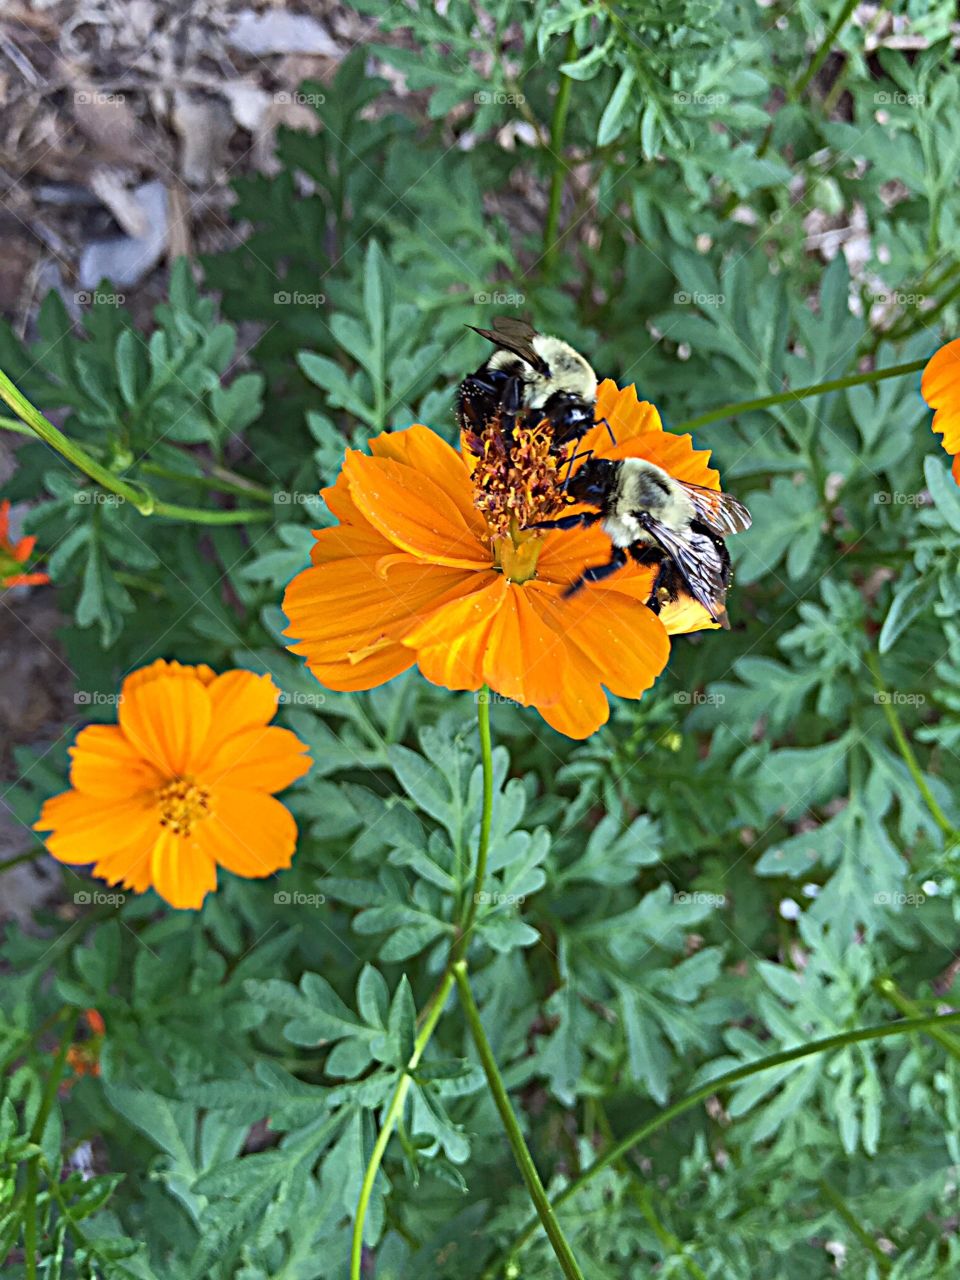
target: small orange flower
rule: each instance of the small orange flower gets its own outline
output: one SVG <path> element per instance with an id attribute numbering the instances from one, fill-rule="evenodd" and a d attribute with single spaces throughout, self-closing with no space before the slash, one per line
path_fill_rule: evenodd
<path id="1" fill-rule="evenodd" d="M 99 1059 L 105 1028 L 103 1017 L 96 1009 L 86 1009 L 84 1014 L 91 1034 L 85 1041 L 72 1044 L 67 1051 L 66 1061 L 76 1077 L 87 1075 L 99 1076 L 101 1072 Z M 73 1084 L 73 1080 L 68 1078 L 64 1083 L 68 1089 Z"/>
<path id="2" fill-rule="evenodd" d="M 217 675 L 211 668 L 158 660 L 128 676 L 122 685 L 117 726 L 93 725 L 81 730 L 72 749 L 71 790 L 46 801 L 34 829 L 53 832 L 45 840 L 50 853 L 64 864 L 94 864 L 93 874 L 139 893 L 152 887 L 174 908 L 200 908 L 206 893 L 217 888 L 217 865 L 241 877 L 258 878 L 290 865 L 297 834 L 292 814 L 272 795 L 306 773 L 312 763 L 302 742 L 290 731 L 268 724 L 276 710 L 280 693 L 270 678 L 239 669 Z"/>
<path id="3" fill-rule="evenodd" d="M 942 446 L 953 457 L 952 473 L 956 482 L 960 485 L 960 339 L 955 339 L 939 349 L 930 360 L 923 371 L 921 386 L 921 393 L 927 404 L 936 411 L 932 423 L 932 431 L 942 434 Z"/>
<path id="4" fill-rule="evenodd" d="M 0 505 L 0 586 L 6 588 L 24 585 L 39 585 L 51 581 L 46 573 L 23 573 L 18 570 L 28 560 L 34 549 L 36 538 L 32 536 L 24 537 L 13 543 L 9 535 L 9 521 L 10 501 L 5 499 Z"/>
<path id="5" fill-rule="evenodd" d="M 598 527 L 557 532 L 524 527 L 556 514 L 562 499 L 555 459 L 544 455 L 539 426 L 521 429 L 512 459 L 498 458 L 496 433 L 467 440 L 459 453 L 427 427 L 418 425 L 371 440 L 371 456 L 348 450 L 340 477 L 323 495 L 340 525 L 316 532 L 312 564 L 289 585 L 284 601 L 295 652 L 305 656 L 311 672 L 327 687 L 345 692 L 382 684 L 415 664 L 429 681 L 456 690 L 476 690 L 485 683 L 504 696 L 536 708 L 552 727 L 574 738 L 588 737 L 609 715 L 604 686 L 618 696 L 637 698 L 653 684 L 669 656 L 669 634 L 714 626 L 705 608 L 682 599 L 656 616 L 646 605 L 656 570 L 632 564 L 565 600 L 562 592 L 588 568 L 608 561 L 611 542 Z M 643 457 L 683 480 L 719 489 L 719 474 L 706 465 L 710 453 L 693 449 L 690 437 L 664 433 L 656 408 L 608 380 L 598 389 L 597 416 L 609 422 L 618 444 L 613 445 L 603 424 L 588 431 L 578 448 L 606 458 Z"/>

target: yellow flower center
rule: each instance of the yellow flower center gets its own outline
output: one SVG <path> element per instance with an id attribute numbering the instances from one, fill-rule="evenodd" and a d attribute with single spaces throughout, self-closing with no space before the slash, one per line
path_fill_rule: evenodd
<path id="1" fill-rule="evenodd" d="M 510 582 L 523 583 L 535 576 L 537 562 L 543 539 L 538 535 L 530 533 L 524 534 L 511 529 L 507 536 L 494 538 L 493 547 L 495 562 Z"/>
<path id="2" fill-rule="evenodd" d="M 195 783 L 192 778 L 172 779 L 157 791 L 157 798 L 160 809 L 160 825 L 178 836 L 189 837 L 194 823 L 202 820 L 210 815 L 209 800 L 209 791 Z"/>
<path id="3" fill-rule="evenodd" d="M 473 471 L 474 503 L 485 516 L 495 539 L 504 535 L 511 529 L 523 529 L 542 520 L 552 518 L 564 505 L 557 455 L 552 451 L 553 435 L 551 424 L 545 420 L 532 425 L 515 425 L 512 439 L 507 438 L 498 419 L 494 419 L 478 434 L 467 434 L 465 446 L 476 459 Z"/>

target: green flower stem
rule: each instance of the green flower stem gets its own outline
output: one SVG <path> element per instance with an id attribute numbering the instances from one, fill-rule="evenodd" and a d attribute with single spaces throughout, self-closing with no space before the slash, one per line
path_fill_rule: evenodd
<path id="1" fill-rule="evenodd" d="M 62 1038 L 48 1075 L 40 1106 L 28 1137 L 32 1145 L 39 1146 L 56 1096 L 68 1052 L 73 1040 L 80 1011 L 74 1009 L 70 1012 L 62 1033 Z M 41 1154 L 39 1150 L 27 1162 L 25 1190 L 24 1219 L 24 1247 L 25 1275 L 28 1280 L 37 1280 L 37 1199 L 39 1187 L 39 1163 Z"/>
<path id="2" fill-rule="evenodd" d="M 561 76 L 553 111 L 550 134 L 550 149 L 553 155 L 553 164 L 543 242 L 544 247 L 543 260 L 545 273 L 549 273 L 553 268 L 558 248 L 558 232 L 566 167 L 562 157 L 565 130 L 573 83 L 572 77 Z M 569 34 L 563 57 L 564 63 L 574 57 L 577 49 L 575 36 L 572 30 Z"/>
<path id="3" fill-rule="evenodd" d="M 951 843 L 960 839 L 960 834 L 946 816 L 932 792 L 925 778 L 893 704 L 888 698 L 880 703 L 903 760 L 932 817 Z M 866 654 L 866 662 L 871 672 L 877 693 L 884 693 L 885 689 L 877 656 L 872 651 Z"/>
<path id="4" fill-rule="evenodd" d="M 873 1256 L 882 1274 L 889 1274 L 891 1267 L 890 1261 L 877 1242 L 869 1233 L 851 1210 L 841 1195 L 826 1179 L 821 1177 L 817 1182 L 824 1199 L 828 1201 L 851 1232 Z"/>
<path id="5" fill-rule="evenodd" d="M 210 474 L 197 475 L 184 473 L 146 460 L 139 467 L 145 473 L 223 493 L 236 495 L 271 504 L 275 501 L 273 492 L 258 484 L 223 468 L 215 467 Z"/>
<path id="6" fill-rule="evenodd" d="M 736 416 L 740 414 L 785 403 L 790 403 L 821 394 L 917 372 L 925 367 L 927 360 L 923 359 L 895 366 L 859 373 L 809 386 L 790 390 L 747 401 L 726 405 L 675 425 L 670 429 L 675 432 L 692 430 L 716 421 Z"/>
<path id="7" fill-rule="evenodd" d="M 427 1009 L 423 1022 L 415 1040 L 414 1049 L 406 1069 L 398 1082 L 381 1122 L 381 1128 L 363 1178 L 352 1237 L 350 1280 L 361 1280 L 363 1232 L 366 1215 L 377 1175 L 394 1128 L 401 1116 L 414 1071 L 430 1039 L 442 1012 L 454 980 L 453 971 L 448 968 Z"/>
<path id="8" fill-rule="evenodd" d="M 475 918 L 478 902 L 478 895 L 485 874 L 491 826 L 493 798 L 493 778 L 489 689 L 484 685 L 478 696 L 478 719 L 483 771 L 483 795 L 481 824 L 472 890 L 464 924 L 453 944 L 449 960 L 439 985 L 425 1007 L 411 1058 L 396 1087 L 381 1121 L 381 1127 L 363 1177 L 352 1236 L 350 1280 L 360 1280 L 361 1272 L 364 1223 L 378 1172 L 394 1129 L 401 1118 L 414 1071 L 436 1027 L 455 979 L 455 973 Z"/>
<path id="9" fill-rule="evenodd" d="M 605 1168 L 618 1161 L 635 1146 L 679 1116 L 718 1092 L 763 1071 L 811 1056 L 836 1050 L 852 1044 L 938 1028 L 960 1022 L 960 1010 L 951 1013 L 899 1020 L 893 1023 L 854 1029 L 784 1050 L 734 1069 L 708 1081 L 661 1111 L 604 1152 L 588 1169 L 566 1187 L 552 1202 L 552 1208 L 556 1209 L 576 1194 Z M 521 1231 L 505 1253 L 493 1262 L 483 1274 L 482 1280 L 495 1280 L 505 1262 L 515 1256 L 535 1233 L 540 1222 L 535 1218 Z"/>
<path id="10" fill-rule="evenodd" d="M 99 462 L 57 428 L 26 399 L 4 372 L 0 369 L 0 397 L 30 429 L 30 433 L 38 437 L 78 469 L 106 490 L 129 502 L 142 516 L 154 515 L 204 524 L 220 525 L 272 519 L 272 513 L 259 510 L 210 510 L 186 507 L 158 501 L 148 489 L 125 481 Z"/>
<path id="11" fill-rule="evenodd" d="M 39 844 L 35 847 L 22 852 L 0 863 L 0 874 L 11 869 L 16 866 L 34 861 L 47 852 L 46 848 L 43 844 Z"/>
<path id="12" fill-rule="evenodd" d="M 476 862 L 474 871 L 472 892 L 467 902 L 465 915 L 451 954 L 451 964 L 461 959 L 465 953 L 478 911 L 479 897 L 485 877 L 492 819 L 493 793 L 493 771 L 490 717 L 490 690 L 485 684 L 478 693 L 478 719 L 483 777 L 483 794 L 481 824 Z"/>
<path id="13" fill-rule="evenodd" d="M 806 70 L 789 93 L 794 102 L 801 97 L 833 47 L 837 37 L 856 7 L 858 0 L 846 0 L 832 25 L 827 32 Z"/>
<path id="14" fill-rule="evenodd" d="M 922 1013 L 921 1008 L 900 991 L 892 979 L 886 977 L 874 981 L 875 989 L 906 1017 L 919 1017 Z M 960 1043 L 950 1032 L 936 1028 L 927 1033 L 953 1057 L 960 1060 Z"/>
<path id="15" fill-rule="evenodd" d="M 465 960 L 458 960 L 454 967 L 461 1003 L 491 1091 L 515 1158 L 537 1212 L 566 1280 L 583 1280 L 583 1274 L 560 1227 L 525 1141 L 480 1018 L 467 975 L 467 966 Z"/>

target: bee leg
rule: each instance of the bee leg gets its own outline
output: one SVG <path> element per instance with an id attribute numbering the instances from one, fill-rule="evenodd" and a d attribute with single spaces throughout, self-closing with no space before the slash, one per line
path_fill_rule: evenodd
<path id="1" fill-rule="evenodd" d="M 655 579 L 647 605 L 658 616 L 664 604 L 676 601 L 684 582 L 672 561 L 662 557 L 662 553 L 657 552 L 661 560 L 659 571 Z M 656 563 L 656 560 L 648 560 L 647 563 Z M 650 551 L 659 551 L 655 547 Z"/>
<path id="2" fill-rule="evenodd" d="M 588 527 L 602 520 L 603 516 L 601 512 L 585 512 L 549 520 L 541 521 L 526 527 L 537 530 L 568 530 L 578 527 Z"/>
<path id="3" fill-rule="evenodd" d="M 563 460 L 560 465 L 568 467 L 562 488 L 565 493 L 573 473 L 572 469 L 573 463 L 582 459 L 587 459 L 593 456 L 594 450 L 589 449 L 579 453 L 575 451 L 570 457 Z M 574 449 L 579 443 L 579 438 L 575 443 Z"/>
<path id="4" fill-rule="evenodd" d="M 514 439 L 514 430 L 517 418 L 522 407 L 523 391 L 523 380 L 516 376 L 509 377 L 504 386 L 500 402 L 501 422 L 502 429 L 507 440 L 512 443 Z"/>
<path id="5" fill-rule="evenodd" d="M 601 425 L 605 426 L 610 438 L 611 444 L 616 445 L 617 441 L 612 429 L 607 419 L 604 417 L 596 421 L 595 425 Z"/>
<path id="6" fill-rule="evenodd" d="M 590 568 L 577 580 L 566 588 L 561 597 L 565 600 L 570 598 L 582 589 L 587 583 L 600 581 L 611 575 L 624 566 L 627 561 L 627 553 L 624 548 L 614 547 L 607 563 Z"/>

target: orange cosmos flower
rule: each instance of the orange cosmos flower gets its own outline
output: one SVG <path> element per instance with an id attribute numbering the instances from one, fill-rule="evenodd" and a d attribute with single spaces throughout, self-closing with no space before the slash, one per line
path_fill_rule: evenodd
<path id="1" fill-rule="evenodd" d="M 327 687 L 342 691 L 371 689 L 416 664 L 427 680 L 455 690 L 476 690 L 485 683 L 504 696 L 533 707 L 557 730 L 574 738 L 586 738 L 609 718 L 604 688 L 621 697 L 638 698 L 662 671 L 669 654 L 669 634 L 714 626 L 705 608 L 684 599 L 655 615 L 646 605 L 656 570 L 632 564 L 565 600 L 562 592 L 588 568 L 608 561 L 611 541 L 598 527 L 548 532 L 527 527 L 564 509 L 558 467 L 545 425 L 519 428 L 509 456 L 495 427 L 463 442 L 459 453 L 424 425 L 372 439 L 370 456 L 349 450 L 339 478 L 323 495 L 340 525 L 316 532 L 311 566 L 292 581 L 283 600 L 295 652 L 305 656 L 311 672 Z M 618 444 L 601 424 L 585 435 L 578 448 L 606 458 L 643 457 L 685 481 L 719 489 L 719 474 L 707 466 L 709 452 L 694 450 L 690 437 L 665 433 L 655 407 L 608 380 L 599 389 L 596 416 L 609 422 Z"/>
<path id="2" fill-rule="evenodd" d="M 101 1072 L 100 1065 L 100 1053 L 106 1025 L 102 1016 L 96 1009 L 86 1009 L 84 1015 L 91 1034 L 85 1041 L 71 1044 L 66 1055 L 66 1061 L 76 1077 L 87 1075 L 99 1076 Z M 74 1083 L 73 1079 L 68 1078 L 61 1083 L 68 1089 Z"/>
<path id="3" fill-rule="evenodd" d="M 297 834 L 292 814 L 272 795 L 306 773 L 312 763 L 302 742 L 290 731 L 270 725 L 280 694 L 270 677 L 234 669 L 219 676 L 207 666 L 188 666 L 160 660 L 129 675 L 121 687 L 117 726 L 95 725 L 82 729 L 72 750 L 71 790 L 46 801 L 34 829 L 53 832 L 46 839 L 47 848 L 60 862 L 76 865 L 93 863 L 94 874 L 138 893 L 152 887 L 174 908 L 200 908 L 206 893 L 217 888 L 217 865 L 242 877 L 261 878 L 290 865 Z"/>
<path id="4" fill-rule="evenodd" d="M 932 431 L 943 434 L 942 446 L 953 458 L 952 473 L 956 482 L 960 485 L 960 339 L 956 339 L 939 349 L 929 361 L 923 372 L 921 384 L 921 393 L 927 404 L 936 411 L 932 423 Z"/>
<path id="5" fill-rule="evenodd" d="M 38 585 L 48 583 L 50 579 L 46 573 L 23 573 L 18 570 L 30 558 L 37 539 L 32 536 L 20 538 L 15 544 L 9 537 L 9 522 L 10 500 L 4 500 L 0 505 L 0 586 L 5 588 L 24 585 Z"/>

